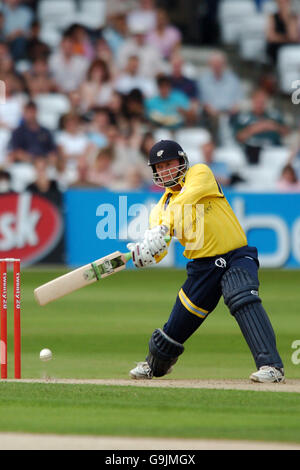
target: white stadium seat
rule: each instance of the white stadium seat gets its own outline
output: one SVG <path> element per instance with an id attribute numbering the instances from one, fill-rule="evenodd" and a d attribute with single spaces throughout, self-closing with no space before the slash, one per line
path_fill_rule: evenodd
<path id="1" fill-rule="evenodd" d="M 263 14 L 258 14 L 256 13 L 244 19 L 242 23 L 243 27 L 242 27 L 240 35 L 239 46 L 240 56 L 245 60 L 253 61 L 262 63 L 266 61 L 266 36 L 267 20 L 267 16 Z"/>
<path id="2" fill-rule="evenodd" d="M 219 20 L 221 29 L 221 33 L 222 41 L 226 44 L 236 44 L 239 39 L 244 19 L 256 13 L 256 9 L 255 4 L 253 0 L 222 0 L 220 4 L 219 11 Z"/>
<path id="3" fill-rule="evenodd" d="M 65 95 L 59 94 L 42 94 L 35 98 L 35 101 L 38 107 L 38 118 L 40 125 L 44 126 L 53 131 L 57 129 L 59 122 L 60 117 L 70 111 L 70 104 L 69 100 Z"/>
<path id="4" fill-rule="evenodd" d="M 42 27 L 46 24 L 51 24 L 58 29 L 60 28 L 64 28 L 68 25 L 76 12 L 77 6 L 75 0 L 41 0 L 38 5 L 38 18 L 40 22 Z"/>
<path id="5" fill-rule="evenodd" d="M 10 166 L 8 170 L 11 176 L 11 181 L 12 189 L 16 192 L 21 192 L 25 190 L 27 186 L 34 182 L 35 178 L 35 171 L 33 165 L 26 163 L 18 163 Z"/>
<path id="6" fill-rule="evenodd" d="M 290 46 L 283 46 L 280 50 L 278 56 L 278 72 L 279 78 L 280 88 L 283 93 L 289 94 L 294 92 L 293 83 L 300 79 L 300 45 L 292 45 Z"/>
<path id="7" fill-rule="evenodd" d="M 62 35 L 53 25 L 49 24 L 44 24 L 41 28 L 39 35 L 39 39 L 46 44 L 52 49 L 54 49 L 59 45 L 61 41 Z"/>
<path id="8" fill-rule="evenodd" d="M 280 171 L 287 163 L 288 159 L 290 155 L 290 150 L 286 147 L 270 147 L 262 150 L 260 157 L 260 165 L 266 168 L 268 168 L 272 171 Z"/>
<path id="9" fill-rule="evenodd" d="M 205 129 L 201 128 L 185 128 L 179 130 L 175 132 L 174 139 L 176 141 L 182 146 L 184 150 L 187 148 L 197 148 L 211 140 L 211 136 L 209 132 Z"/>
<path id="10" fill-rule="evenodd" d="M 215 156 L 215 160 L 217 161 L 221 161 L 226 163 L 230 166 L 232 170 L 238 170 L 241 168 L 245 167 L 246 163 L 246 159 L 244 153 L 241 148 L 237 147 L 220 147 L 216 149 Z"/>
<path id="11" fill-rule="evenodd" d="M 87 27 L 94 29 L 101 27 L 105 24 L 106 20 L 107 6 L 107 0 L 81 0 L 80 5 L 80 10 L 77 15 L 77 21 Z"/>
<path id="12" fill-rule="evenodd" d="M 155 141 L 157 142 L 161 140 L 173 140 L 174 138 L 174 137 L 171 131 L 168 130 L 163 128 L 158 128 L 160 129 L 156 129 L 153 133 Z"/>
<path id="13" fill-rule="evenodd" d="M 3 128 L 1 129 L 0 130 L 0 167 L 5 162 L 7 154 L 7 148 L 11 135 L 11 131 Z"/>
<path id="14" fill-rule="evenodd" d="M 246 181 L 243 185 L 246 190 L 257 191 L 263 191 L 263 192 L 275 190 L 277 181 L 279 176 L 277 171 L 273 171 L 273 169 L 268 168 L 258 165 L 246 165 L 240 173 Z"/>

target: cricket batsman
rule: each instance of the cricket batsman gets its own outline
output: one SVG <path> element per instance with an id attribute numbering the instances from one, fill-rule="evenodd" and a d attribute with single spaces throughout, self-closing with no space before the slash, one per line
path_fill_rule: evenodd
<path id="1" fill-rule="evenodd" d="M 187 265 L 187 278 L 177 296 L 175 304 L 168 320 L 162 328 L 156 328 L 149 341 L 149 351 L 145 362 L 139 362 L 129 375 L 134 379 L 150 379 L 168 374 L 184 350 L 184 344 L 214 310 L 222 296 L 231 314 L 236 320 L 252 354 L 257 369 L 250 377 L 251 381 L 265 383 L 285 381 L 283 363 L 277 350 L 275 335 L 270 321 L 259 296 L 259 284 L 258 273 L 259 265 L 257 249 L 248 245 L 246 236 L 242 228 L 209 167 L 204 164 L 196 164 L 190 168 L 187 156 L 179 144 L 170 140 L 164 140 L 155 144 L 150 152 L 149 163 L 153 171 L 153 180 L 156 185 L 165 188 L 165 192 L 150 214 L 150 226 L 141 242 L 128 244 L 136 268 L 143 268 L 159 262 L 167 254 L 169 242 L 167 237 L 176 237 L 185 248 L 184 255 L 189 261 Z"/>

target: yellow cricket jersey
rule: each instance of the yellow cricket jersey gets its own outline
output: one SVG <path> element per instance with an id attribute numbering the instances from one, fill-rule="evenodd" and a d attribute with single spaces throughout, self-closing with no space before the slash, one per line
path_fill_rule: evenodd
<path id="1" fill-rule="evenodd" d="M 204 164 L 196 164 L 188 170 L 184 178 L 180 181 L 181 191 L 174 191 L 168 187 L 159 202 L 152 210 L 150 216 L 150 228 L 160 225 L 166 225 L 171 236 L 176 236 L 185 249 L 184 256 L 189 259 L 193 259 L 221 255 L 238 248 L 247 245 L 247 238 L 240 224 L 209 167 Z M 157 263 L 165 256 L 156 257 Z"/>

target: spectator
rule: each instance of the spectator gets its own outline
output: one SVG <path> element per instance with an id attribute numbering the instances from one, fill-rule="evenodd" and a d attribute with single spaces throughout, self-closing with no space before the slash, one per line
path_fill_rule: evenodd
<path id="1" fill-rule="evenodd" d="M 18 77 L 15 74 L 11 73 L 6 75 L 4 79 L 5 84 L 6 98 L 5 103 L 0 105 L 0 128 L 8 129 L 9 130 L 13 130 L 19 126 L 22 117 L 23 109 L 25 102 L 25 98 L 22 92 L 22 86 Z"/>
<path id="2" fill-rule="evenodd" d="M 43 158 L 37 157 L 34 162 L 35 181 L 28 186 L 25 190 L 35 194 L 41 195 L 50 200 L 57 206 L 61 207 L 62 197 L 57 181 L 49 177 L 48 166 L 47 161 Z"/>
<path id="3" fill-rule="evenodd" d="M 143 24 L 147 33 L 152 31 L 155 29 L 157 22 L 155 4 L 154 0 L 140 0 L 137 8 L 132 9 L 127 15 L 127 21 L 128 29 L 131 29 L 132 25 L 139 24 Z"/>
<path id="4" fill-rule="evenodd" d="M 86 182 L 93 185 L 100 187 L 110 189 L 116 180 L 113 170 L 114 153 L 112 148 L 108 147 L 100 150 L 96 157 L 95 161 L 87 171 Z"/>
<path id="5" fill-rule="evenodd" d="M 114 143 L 114 150 L 115 156 L 114 167 L 114 171 L 119 180 L 119 182 L 123 180 L 125 187 L 132 187 L 130 182 L 129 184 L 127 180 L 131 180 L 132 176 L 134 180 L 135 177 L 131 170 L 135 169 L 140 177 L 146 184 L 152 182 L 152 173 L 147 163 L 148 161 L 148 154 L 146 158 L 141 153 L 140 148 L 143 137 L 142 129 L 138 122 L 132 126 L 131 134 L 120 135 L 120 132 Z"/>
<path id="6" fill-rule="evenodd" d="M 50 56 L 49 63 L 49 67 L 55 81 L 60 92 L 67 93 L 74 91 L 81 85 L 86 75 L 89 65 L 89 61 L 85 58 L 75 54 L 73 50 L 73 39 L 69 34 L 65 34 L 62 39 L 59 49 Z"/>
<path id="7" fill-rule="evenodd" d="M 269 18 L 267 30 L 267 53 L 273 64 L 276 65 L 279 51 L 282 46 L 299 42 L 298 31 L 298 23 L 297 16 L 293 12 L 291 2 L 290 0 L 276 0 L 278 11 L 275 13 L 270 15 Z"/>
<path id="8" fill-rule="evenodd" d="M 210 167 L 216 179 L 221 186 L 229 186 L 231 182 L 231 172 L 229 167 L 226 162 L 215 161 L 215 154 L 216 148 L 214 142 L 210 141 L 203 145 L 201 148 L 205 164 Z"/>
<path id="9" fill-rule="evenodd" d="M 95 56 L 94 60 L 98 60 L 97 59 L 101 60 L 105 62 L 109 70 L 111 77 L 113 81 L 117 75 L 118 75 L 119 71 L 118 67 L 117 67 L 115 59 L 111 49 L 107 41 L 103 38 L 99 38 L 95 43 Z"/>
<path id="10" fill-rule="evenodd" d="M 112 84 L 109 68 L 105 61 L 97 58 L 91 65 L 88 71 L 86 79 L 83 83 L 80 88 L 81 103 L 83 111 L 87 111 L 97 106 L 104 106 L 108 105 L 112 97 L 113 89 L 113 82 Z"/>
<path id="11" fill-rule="evenodd" d="M 33 62 L 37 60 L 46 60 L 49 58 L 51 50 L 49 46 L 40 40 L 39 35 L 40 37 L 40 24 L 38 21 L 34 21 L 31 26 L 30 34 L 29 35 L 27 45 L 26 57 L 29 61 Z"/>
<path id="12" fill-rule="evenodd" d="M 73 50 L 74 54 L 84 57 L 90 61 L 93 60 L 95 54 L 93 46 L 88 34 L 86 30 L 82 25 L 78 24 L 74 24 L 68 29 L 67 34 L 69 34 L 73 41 Z"/>
<path id="13" fill-rule="evenodd" d="M 172 69 L 171 74 L 171 81 L 173 89 L 178 90 L 184 93 L 191 101 L 191 105 L 194 111 L 195 119 L 198 117 L 200 109 L 199 91 L 197 82 L 185 76 L 184 71 L 184 58 L 177 52 L 172 55 L 171 60 L 171 65 Z"/>
<path id="14" fill-rule="evenodd" d="M 102 31 L 102 37 L 107 43 L 114 57 L 117 57 L 120 49 L 124 43 L 126 39 L 127 35 L 127 29 L 126 16 L 125 12 L 119 11 L 121 12 L 116 12 L 108 15 L 107 24 Z"/>
<path id="15" fill-rule="evenodd" d="M 216 155 L 216 147 L 213 141 L 209 141 L 201 146 L 201 151 L 204 159 L 204 163 L 209 166 L 213 173 L 218 183 L 223 187 L 232 186 L 237 183 L 245 182 L 243 178 L 236 172 L 232 172 L 230 166 L 224 161 L 216 161 L 215 157 Z"/>
<path id="16" fill-rule="evenodd" d="M 33 17 L 32 11 L 27 7 L 22 5 L 20 0 L 5 0 L 2 9 L 4 16 L 4 35 L 10 46 L 12 56 L 17 61 L 26 58 L 26 52 L 27 42 Z"/>
<path id="17" fill-rule="evenodd" d="M 131 35 L 123 44 L 119 50 L 116 59 L 119 70 L 124 70 L 128 62 L 129 57 L 134 56 L 138 56 L 140 65 L 139 70 L 140 75 L 154 78 L 160 73 L 166 72 L 167 69 L 166 64 L 157 48 L 147 43 L 146 40 L 145 28 L 142 24 L 137 24 L 132 26 L 130 31 Z"/>
<path id="18" fill-rule="evenodd" d="M 79 116 L 73 113 L 69 113 L 62 118 L 62 130 L 58 135 L 56 141 L 60 158 L 65 162 L 65 171 L 67 171 L 69 176 L 69 181 L 71 181 L 73 176 L 73 182 L 75 182 L 78 176 L 78 167 L 84 165 L 86 160 L 91 151 L 93 152 L 93 146 L 89 141 L 86 135 L 82 130 Z"/>
<path id="19" fill-rule="evenodd" d="M 280 178 L 277 185 L 277 188 L 279 192 L 293 192 L 300 193 L 300 180 L 299 180 L 295 171 L 292 165 L 288 164 L 282 169 L 281 177 Z"/>
<path id="20" fill-rule="evenodd" d="M 124 70 L 119 76 L 115 84 L 115 88 L 120 94 L 128 95 L 132 90 L 136 89 L 140 90 L 145 98 L 149 98 L 154 96 L 157 92 L 156 84 L 154 79 L 149 77 L 145 77 L 139 74 L 139 57 L 133 55 L 128 58 L 127 65 Z"/>
<path id="21" fill-rule="evenodd" d="M 249 163 L 254 164 L 259 163 L 259 156 L 261 149 L 267 146 L 281 146 L 283 137 L 284 137 L 290 132 L 288 128 L 285 124 L 282 116 L 278 110 L 268 109 L 269 107 L 268 96 L 264 90 L 256 90 L 252 96 L 252 106 L 250 111 L 241 113 L 236 118 L 234 124 L 236 139 L 244 146 Z"/>
<path id="22" fill-rule="evenodd" d="M 11 74 L 14 73 L 14 65 L 12 57 L 10 53 L 8 45 L 4 42 L 0 42 L 0 79 L 4 81 L 7 74 Z"/>
<path id="23" fill-rule="evenodd" d="M 0 168 L 0 194 L 3 194 L 8 193 L 12 191 L 11 184 L 11 177 L 9 172 L 5 170 Z"/>
<path id="24" fill-rule="evenodd" d="M 167 11 L 163 8 L 158 8 L 156 18 L 157 16 L 157 21 L 156 28 L 148 34 L 146 39 L 146 43 L 158 49 L 161 55 L 165 60 L 169 60 L 173 52 L 179 49 L 181 45 L 182 39 L 181 33 L 176 27 L 171 25 L 169 19 Z"/>
<path id="25" fill-rule="evenodd" d="M 49 130 L 39 125 L 37 118 L 37 105 L 33 102 L 29 102 L 25 107 L 24 112 L 23 121 L 19 127 L 13 131 L 9 147 L 10 153 L 9 158 L 11 162 L 24 162 L 33 163 L 37 157 L 45 158 L 50 163 L 55 163 L 57 158 L 56 147 L 53 137 Z"/>
<path id="26" fill-rule="evenodd" d="M 220 116 L 224 113 L 231 116 L 237 113 L 243 96 L 242 87 L 239 78 L 228 67 L 226 56 L 221 52 L 216 52 L 211 54 L 208 64 L 209 68 L 202 76 L 199 84 L 201 100 L 204 108 L 204 118 L 211 133 L 216 141 L 218 140 L 219 122 Z"/>
<path id="27" fill-rule="evenodd" d="M 158 76 L 157 83 L 159 92 L 158 95 L 150 99 L 146 100 L 146 116 L 153 124 L 167 128 L 174 129 L 184 125 L 189 118 L 189 114 L 191 111 L 191 103 L 185 94 L 177 90 L 172 89 L 171 79 L 166 76 Z"/>
<path id="28" fill-rule="evenodd" d="M 112 124 L 111 114 L 108 108 L 104 107 L 97 107 L 93 109 L 93 115 L 92 120 L 87 133 L 88 138 L 89 142 L 93 143 L 96 147 L 100 149 L 108 146 L 109 141 L 108 140 L 109 131 Z"/>
<path id="29" fill-rule="evenodd" d="M 36 96 L 40 94 L 47 94 L 56 91 L 56 85 L 51 76 L 47 60 L 43 56 L 34 60 L 30 69 L 23 74 L 25 78 L 27 88 L 29 92 L 31 99 Z"/>
<path id="30" fill-rule="evenodd" d="M 140 123 L 144 122 L 146 118 L 145 113 L 145 101 L 143 95 L 141 91 L 137 89 L 133 89 L 128 95 L 124 96 L 123 107 L 122 112 L 123 116 L 129 127 L 131 126 L 132 122 L 140 122 Z"/>

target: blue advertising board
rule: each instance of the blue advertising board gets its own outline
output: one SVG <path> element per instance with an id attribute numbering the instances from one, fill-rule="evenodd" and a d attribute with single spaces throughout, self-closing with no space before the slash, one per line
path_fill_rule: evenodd
<path id="1" fill-rule="evenodd" d="M 127 252 L 126 246 L 128 242 L 140 239 L 147 228 L 149 216 L 151 209 L 161 197 L 161 193 L 147 192 L 132 192 L 123 194 L 93 189 L 71 189 L 66 192 L 65 197 L 66 219 L 66 251 L 67 263 L 71 266 L 80 266 L 114 251 Z M 276 268 L 281 267 L 300 268 L 300 194 L 257 194 L 229 191 L 225 193 L 229 202 L 246 232 L 249 244 L 258 248 L 261 266 Z M 177 240 L 171 242 L 168 256 L 162 261 L 161 266 L 185 267 L 187 261 L 183 255 L 183 248 Z"/>

